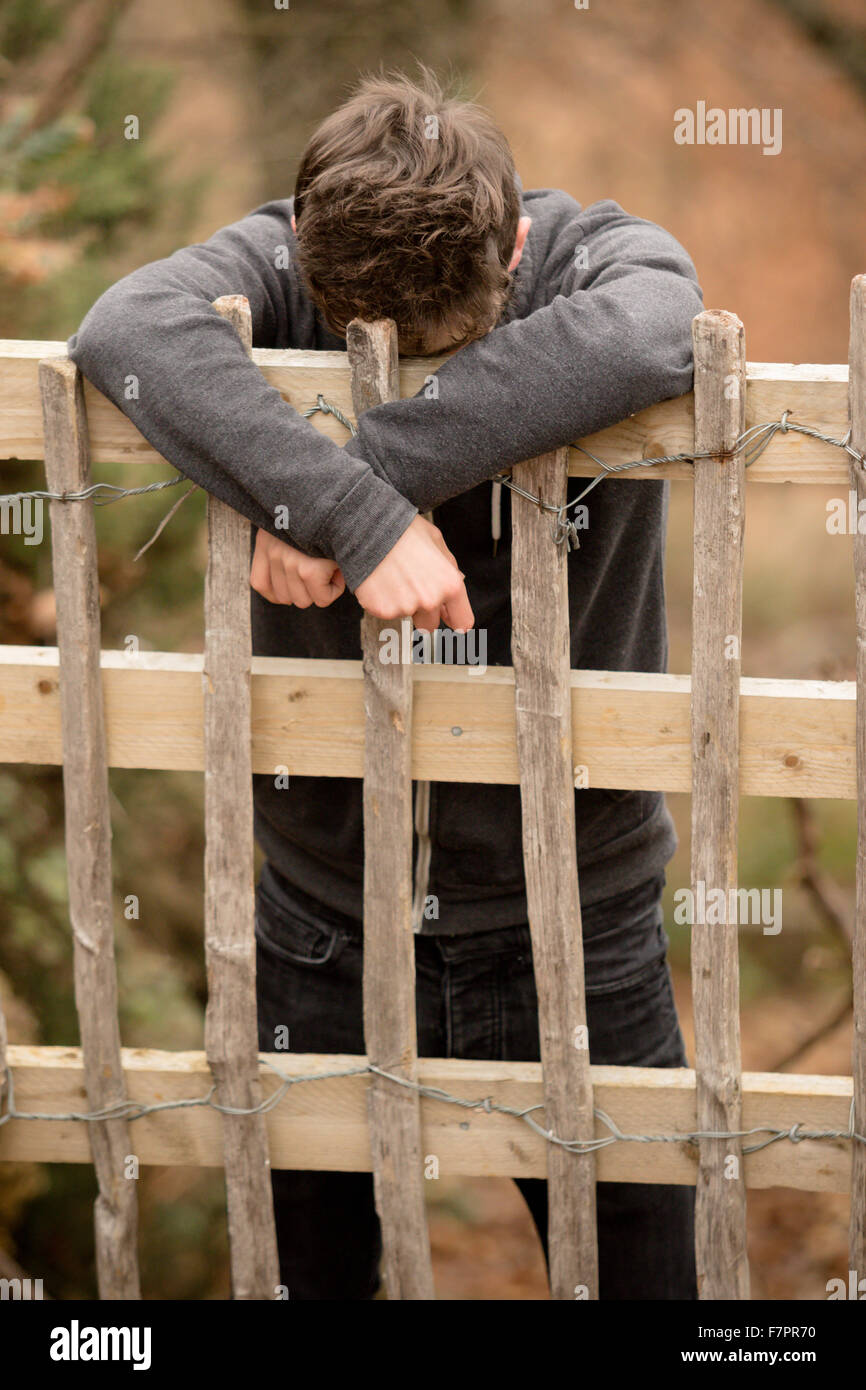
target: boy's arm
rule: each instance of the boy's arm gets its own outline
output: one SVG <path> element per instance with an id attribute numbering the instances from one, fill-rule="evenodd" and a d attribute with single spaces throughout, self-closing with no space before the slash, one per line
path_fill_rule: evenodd
<path id="1" fill-rule="evenodd" d="M 311 554 L 335 558 L 350 588 L 356 588 L 391 550 L 416 517 L 416 508 L 363 460 L 323 437 L 269 385 L 247 356 L 233 328 L 210 305 L 215 298 L 237 292 L 249 298 L 256 344 L 282 340 L 293 289 L 284 279 L 297 271 L 275 269 L 278 250 L 294 241 L 287 214 L 272 207 L 218 233 L 208 241 L 140 269 L 114 285 L 94 305 L 69 343 L 69 354 L 87 378 L 123 411 L 151 444 L 184 474 L 249 518 L 257 526 Z M 288 508 L 288 529 L 276 529 L 279 506 Z"/>
<path id="2" fill-rule="evenodd" d="M 434 399 L 423 394 L 369 410 L 359 422 L 358 435 L 345 450 L 368 461 L 422 512 L 484 481 L 501 469 L 600 430 L 660 400 L 684 394 L 693 384 L 691 320 L 704 307 L 691 258 L 668 232 L 617 209 L 580 240 L 572 227 L 561 231 L 551 252 L 567 266 L 560 280 L 564 291 L 527 317 L 502 326 L 456 353 L 437 373 L 438 390 Z M 586 248 L 587 268 L 577 269 L 573 253 L 579 245 Z"/>

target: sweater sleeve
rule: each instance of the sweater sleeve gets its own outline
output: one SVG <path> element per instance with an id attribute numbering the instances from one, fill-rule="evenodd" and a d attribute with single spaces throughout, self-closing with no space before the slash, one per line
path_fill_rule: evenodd
<path id="1" fill-rule="evenodd" d="M 545 249 L 545 266 L 535 268 L 535 278 L 560 290 L 527 316 L 505 324 L 453 355 L 436 373 L 436 389 L 368 410 L 346 450 L 367 460 L 422 512 L 492 477 L 497 471 L 600 430 L 658 401 L 688 392 L 693 378 L 691 321 L 703 308 L 696 272 L 684 248 L 662 228 L 627 214 L 613 202 L 603 202 L 568 222 Z"/>
<path id="2" fill-rule="evenodd" d="M 70 356 L 86 377 L 124 412 L 158 452 L 189 478 L 248 517 L 255 525 L 311 553 L 336 558 L 351 589 L 355 589 L 397 541 L 416 514 L 416 508 L 363 459 L 325 438 L 269 385 L 247 355 L 234 329 L 212 309 L 212 301 L 225 294 L 244 293 L 250 302 L 254 344 L 265 347 L 286 339 L 286 320 L 298 295 L 284 277 L 297 275 L 288 205 L 272 205 L 217 233 L 212 239 L 146 266 L 118 282 L 96 302 L 67 346 Z M 288 271 L 277 269 L 280 247 L 291 248 Z M 288 516 L 288 527 L 277 529 L 276 520 Z"/>

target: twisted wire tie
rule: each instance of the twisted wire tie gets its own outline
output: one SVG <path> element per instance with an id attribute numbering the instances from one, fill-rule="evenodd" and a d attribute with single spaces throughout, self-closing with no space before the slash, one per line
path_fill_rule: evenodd
<path id="1" fill-rule="evenodd" d="M 730 450 L 721 453 L 709 449 L 647 458 L 611 465 L 578 442 L 571 446 L 593 460 L 603 471 L 594 478 L 576 498 L 560 506 L 545 502 L 539 497 L 513 483 L 505 472 L 496 475 L 494 481 L 501 483 L 543 510 L 553 513 L 552 538 L 557 545 L 565 544 L 567 551 L 580 547 L 578 528 L 568 514 L 605 476 L 637 468 L 677 462 L 691 462 L 703 458 L 731 458 L 745 450 L 745 467 L 751 466 L 764 451 L 776 433 L 798 432 L 843 450 L 862 467 L 866 467 L 866 455 L 852 447 L 850 426 L 841 440 L 813 428 L 790 421 L 790 410 L 784 410 L 779 421 L 769 421 L 751 426 L 739 436 Z"/>
<path id="2" fill-rule="evenodd" d="M 126 488 L 105 482 L 94 483 L 81 490 L 58 492 L 47 490 L 35 490 L 0 496 L 0 504 L 27 499 L 69 502 L 93 500 L 94 505 L 106 505 L 123 497 L 142 495 L 173 487 L 188 479 L 181 473 L 176 477 L 130 488 Z M 301 412 L 302 418 L 308 418 L 319 411 L 332 415 L 355 437 L 357 431 L 352 421 L 335 405 L 327 401 L 319 393 L 316 404 Z M 194 484 L 189 491 L 198 490 Z"/>
<path id="3" fill-rule="evenodd" d="M 611 465 L 578 442 L 570 445 L 591 459 L 603 470 L 571 501 L 559 506 L 549 503 L 513 482 L 506 471 L 495 474 L 490 481 L 503 485 L 532 503 L 539 509 L 553 514 L 552 537 L 557 545 L 566 544 L 567 550 L 580 548 L 578 528 L 568 514 L 604 477 L 637 468 L 716 457 L 730 458 L 742 451 L 746 453 L 745 468 L 754 463 L 777 433 L 797 432 L 843 450 L 860 466 L 866 468 L 866 455 L 852 447 L 850 425 L 842 440 L 832 437 L 812 427 L 792 422 L 789 410 L 784 410 L 780 419 L 752 425 L 738 437 L 730 451 L 721 453 L 708 450 L 685 452 L 639 459 Z M 123 497 L 141 495 L 177 485 L 185 480 L 185 475 L 179 474 L 174 478 L 131 488 L 100 482 L 79 491 L 58 493 L 46 490 L 36 490 L 0 496 L 0 504 L 27 499 L 73 502 L 93 499 L 94 505 L 106 505 Z M 328 401 L 319 392 L 316 404 L 299 413 L 306 419 L 318 412 L 334 416 L 354 438 L 357 434 L 356 427 L 340 408 Z M 180 504 L 179 502 L 163 521 L 157 532 L 137 554 L 142 555 Z M 194 484 L 182 500 L 196 489 Z"/>
<path id="4" fill-rule="evenodd" d="M 546 1142 L 578 1155 L 590 1154 L 617 1142 L 698 1144 L 703 1140 L 740 1140 L 758 1135 L 768 1136 L 759 1142 L 741 1146 L 744 1156 L 786 1139 L 795 1144 L 808 1140 L 847 1140 L 866 1144 L 866 1136 L 856 1131 L 853 1096 L 849 1110 L 849 1124 L 846 1130 L 803 1130 L 801 1121 L 786 1128 L 760 1125 L 741 1131 L 698 1131 L 668 1134 L 634 1134 L 623 1132 L 612 1118 L 599 1107 L 594 1107 L 593 1114 L 608 1130 L 608 1134 L 590 1139 L 562 1139 L 546 1129 L 533 1118 L 534 1112 L 544 1109 L 543 1102 L 521 1109 L 496 1102 L 490 1097 L 472 1099 L 456 1096 L 440 1088 L 422 1084 L 393 1074 L 371 1063 L 357 1067 L 289 1077 L 265 1057 L 259 1060 L 279 1077 L 282 1084 L 256 1106 L 247 1108 L 224 1105 L 215 1100 L 216 1082 L 200 1097 L 147 1104 L 126 1099 L 117 1101 L 90 1112 L 45 1113 L 17 1111 L 14 1100 L 14 1080 L 10 1066 L 5 1068 L 6 1112 L 0 1115 L 0 1127 L 11 1120 L 81 1122 L 97 1123 L 118 1119 L 132 1121 L 161 1111 L 200 1107 L 208 1107 L 222 1114 L 244 1116 L 268 1113 L 279 1104 L 292 1086 L 308 1082 L 373 1075 L 410 1090 L 422 1097 L 468 1109 L 506 1115 L 521 1120 Z"/>

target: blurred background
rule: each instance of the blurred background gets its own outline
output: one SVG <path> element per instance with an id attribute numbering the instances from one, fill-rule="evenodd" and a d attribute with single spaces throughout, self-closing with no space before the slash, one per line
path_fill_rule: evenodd
<path id="1" fill-rule="evenodd" d="M 568 0 L 389 0 L 360 7 L 348 0 L 293 0 L 285 11 L 265 0 L 0 0 L 0 335 L 65 341 L 98 293 L 127 271 L 214 231 L 265 200 L 291 194 L 299 155 L 311 130 L 342 98 L 359 71 L 426 62 L 458 91 L 489 106 L 512 143 L 525 187 L 562 186 L 584 205 L 605 197 L 668 227 L 691 252 L 708 307 L 732 309 L 744 320 L 750 360 L 845 362 L 850 279 L 866 269 L 866 22 L 860 0 L 668 0 L 664 6 L 619 0 L 579 10 Z M 741 802 L 740 883 L 784 889 L 784 927 L 777 937 L 741 929 L 743 1061 L 747 1069 L 851 1074 L 850 961 L 855 835 L 854 804 L 747 798 Z M 182 1049 L 203 1047 L 202 780 L 199 775 L 111 772 L 123 1044 Z M 850 539 L 826 535 L 825 489 L 751 486 L 748 500 L 743 665 L 746 676 L 852 678 L 854 642 Z M 60 772 L 55 767 L 0 767 L 0 986 L 13 1042 L 77 1043 L 66 897 Z M 144 649 L 201 651 L 205 499 L 198 493 L 138 564 L 131 559 L 167 509 L 157 496 L 98 510 L 104 647 L 119 647 L 134 633 Z M 508 1180 L 442 1180 L 428 1185 L 438 1296 L 459 1299 L 544 1299 L 547 1295 L 541 1249 L 517 1191 Z M 81 1165 L 0 1165 L 0 1276 L 25 1271 L 53 1298 L 94 1297 L 91 1170 Z M 142 1274 L 146 1298 L 206 1299 L 228 1296 L 224 1192 L 219 1174 L 193 1169 L 143 1169 L 140 1182 Z M 827 1280 L 847 1271 L 847 1198 L 777 1189 L 749 1194 L 754 1297 L 820 1300 Z M 0 541 L 0 642 L 55 644 L 49 548 L 4 535 Z M 673 140 L 674 110 L 706 104 L 783 109 L 783 148 L 775 158 L 752 146 L 679 146 Z M 668 564 L 672 672 L 690 667 L 691 489 L 673 483 Z M 667 912 L 679 1009 L 691 1054 L 688 941 Z M 689 800 L 671 797 L 682 843 L 668 874 L 668 893 L 689 881 Z M 3 493 L 43 485 L 37 465 L 3 463 Z M 140 894 L 140 919 L 124 920 L 122 898 Z M 127 115 L 139 117 L 139 140 L 123 138 Z M 116 468 L 112 481 L 141 482 L 140 471 Z"/>

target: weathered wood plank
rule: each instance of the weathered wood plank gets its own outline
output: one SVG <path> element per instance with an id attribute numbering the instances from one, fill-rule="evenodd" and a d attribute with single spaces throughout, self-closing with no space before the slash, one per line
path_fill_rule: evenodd
<path id="1" fill-rule="evenodd" d="M 266 1117 L 273 1167 L 318 1170 L 371 1171 L 367 1101 L 368 1077 L 361 1075 L 294 1086 Z M 545 1142 L 521 1122 L 493 1111 L 461 1109 L 424 1096 L 421 1101 L 423 1150 L 439 1157 L 441 1175 L 545 1177 L 547 1153 Z M 591 1066 L 595 1102 L 628 1133 L 690 1133 L 696 1129 L 695 1072 L 685 1069 Z M 805 1130 L 847 1131 L 852 1091 L 851 1076 L 743 1073 L 743 1127 L 764 1126 L 786 1130 L 798 1121 Z M 743 1160 L 749 1188 L 789 1187 L 805 1191 L 848 1192 L 851 1178 L 850 1142 L 844 1139 L 775 1142 Z M 543 1104 L 542 1067 L 537 1063 L 421 1058 L 417 1066 L 420 1083 L 471 1100 L 489 1097 L 494 1103 L 522 1108 Z M 134 1121 L 135 1151 L 143 1164 L 220 1167 L 224 1161 L 221 1122 L 215 1110 L 201 1107 L 161 1111 Z M 64 1112 L 84 1101 L 81 1053 L 77 1048 L 12 1046 L 8 1047 L 18 1109 L 29 1112 Z M 122 1049 L 128 1096 L 143 1105 L 205 1096 L 212 1080 L 204 1053 Z M 598 1151 L 598 1180 L 695 1185 L 698 1153 L 694 1145 L 617 1143 Z M 0 1128 L 0 1161 L 90 1162 L 86 1125 L 73 1122 L 15 1120 Z M 297 1077 L 364 1066 L 364 1056 L 280 1054 L 267 1057 L 285 1075 Z M 279 1082 L 262 1060 L 260 1078 L 263 1095 L 271 1096 Z M 608 1132 L 598 1119 L 593 1132 L 600 1138 Z"/>
<path id="2" fill-rule="evenodd" d="M 380 632 L 394 624 L 365 614 L 362 622 L 365 722 L 364 770 L 364 1041 L 371 1064 L 413 1082 L 417 1077 L 417 1057 L 414 940 L 411 917 L 412 889 L 412 690 L 411 665 L 381 662 Z M 373 1076 L 368 1091 L 370 1138 L 376 1205 L 382 1228 L 385 1277 L 389 1299 L 432 1300 L 435 1296 L 424 1198 L 419 1100 L 418 1093 Z M 347 344 L 352 373 L 352 395 L 355 414 L 399 396 L 397 330 L 391 319 L 368 323 L 356 319 L 348 325 Z"/>
<path id="3" fill-rule="evenodd" d="M 854 1027 L 852 1063 L 855 1132 L 866 1135 L 866 536 L 858 532 L 853 543 L 855 586 L 857 703 L 856 714 L 857 818 L 856 903 L 852 959 Z M 852 281 L 850 303 L 850 370 L 849 379 L 851 443 L 857 450 L 866 451 L 866 276 L 860 275 Z M 852 1147 L 851 1205 L 850 1218 L 850 1268 L 858 1272 L 858 1278 L 866 1277 L 866 1144 L 855 1142 Z M 866 472 L 852 459 L 851 464 L 851 486 L 856 493 L 858 505 L 866 509 Z"/>
<path id="4" fill-rule="evenodd" d="M 569 622 L 565 547 L 553 544 L 550 515 L 514 493 L 512 501 L 512 648 L 523 831 L 523 856 L 538 1006 L 546 1129 L 563 1140 L 593 1133 L 593 1102 L 589 1063 L 591 1041 L 587 1032 L 574 802 L 574 765 L 571 722 Z M 547 1159 L 550 1279 L 552 1298 L 599 1297 L 594 1155 L 576 1155 L 550 1144 Z M 567 463 L 564 449 L 518 465 L 513 474 L 518 486 L 559 507 L 566 501 Z"/>
<path id="5" fill-rule="evenodd" d="M 205 936 L 208 996 L 205 1033 L 207 1053 L 221 1105 L 248 1111 L 260 1103 L 255 982 L 254 873 L 250 703 L 251 638 L 249 585 L 250 522 L 218 499 L 208 496 L 208 561 L 205 590 L 205 645 L 203 679 L 205 775 Z M 263 1115 L 224 1114 L 223 1127 L 232 1284 L 234 1299 L 272 1299 L 280 1283 L 266 1129 Z M 226 296 L 214 306 L 237 330 L 249 349 L 251 340 L 249 304 L 242 296 Z"/>
<path id="6" fill-rule="evenodd" d="M 114 938 L 109 797 L 100 659 L 100 621 L 96 539 L 92 502 L 51 502 L 52 556 L 59 650 L 59 681 L 69 910 L 73 939 L 75 996 L 83 1051 L 87 1101 L 95 1112 L 125 1099 L 120 1051 Z M 139 1299 L 140 1290 L 137 1254 L 137 1198 L 135 1178 L 127 1172 L 127 1157 L 133 1153 L 127 1122 L 117 1119 L 90 1124 L 87 1129 L 99 1191 L 94 1210 L 96 1264 L 100 1296 L 104 1299 Z M 48 490 L 60 493 L 83 490 L 91 483 L 87 428 L 79 371 L 71 362 L 64 360 L 39 363 Z"/>
<path id="7" fill-rule="evenodd" d="M 6 1112 L 8 1100 L 8 1070 L 10 1065 L 8 1055 L 8 1037 L 5 1014 L 3 1007 L 2 995 L 0 995 L 0 1117 Z"/>
<path id="8" fill-rule="evenodd" d="M 743 428 L 745 391 L 744 333 L 739 318 L 723 311 L 705 311 L 693 323 L 695 367 L 695 448 L 713 450 L 716 456 L 697 463 L 694 490 L 694 563 L 692 655 L 692 888 L 702 881 L 708 889 L 736 889 L 739 776 L 739 695 L 745 490 L 743 456 L 729 454 Z M 741 1129 L 738 926 L 695 923 L 692 929 L 691 963 L 695 1021 L 698 1124 L 705 1131 L 735 1131 Z M 699 1298 L 715 1300 L 749 1297 L 745 1197 L 740 1141 L 702 1140 L 696 1195 L 696 1246 Z"/>
<path id="9" fill-rule="evenodd" d="M 742 678 L 740 701 L 740 793 L 750 795 L 855 798 L 855 683 Z M 604 673 L 571 671 L 572 726 L 575 762 L 588 766 L 590 786 L 688 792 L 691 786 L 690 677 L 647 673 Z M 285 762 L 296 775 L 362 777 L 364 737 L 363 674 L 361 662 L 254 657 L 252 663 L 253 770 L 264 773 Z M 518 781 L 513 671 L 506 667 L 490 668 L 482 678 L 463 668 L 413 666 L 412 777 L 444 781 L 513 784 Z M 102 651 L 102 671 L 110 766 L 202 771 L 203 765 L 201 654 Z M 56 648 L 0 646 L 0 761 L 59 764 L 61 748 Z"/>
<path id="10" fill-rule="evenodd" d="M 747 425 L 780 418 L 782 411 L 791 410 L 796 420 L 839 438 L 847 429 L 847 367 L 843 365 L 749 363 L 746 413 Z M 40 459 L 43 447 L 36 369 L 39 357 L 65 357 L 66 343 L 0 340 L 0 458 Z M 688 395 L 656 405 L 580 442 L 613 465 L 639 458 L 685 452 L 693 447 L 693 397 Z M 299 411 L 314 405 L 319 392 L 353 417 L 348 357 L 344 353 L 257 349 L 252 356 L 268 380 Z M 776 438 L 747 474 L 747 481 L 793 482 L 849 486 L 847 458 L 839 449 L 791 432 Z M 94 463 L 133 461 L 152 466 L 162 460 L 126 417 L 92 386 L 84 385 Z M 404 359 L 400 364 L 400 396 L 414 396 L 446 358 Z M 639 482 L 652 476 L 691 480 L 694 471 L 691 463 L 678 463 L 622 474 L 625 479 Z M 332 416 L 314 414 L 312 426 L 341 444 L 346 442 L 346 431 Z M 569 451 L 569 473 L 592 477 L 601 470 L 577 450 Z"/>

